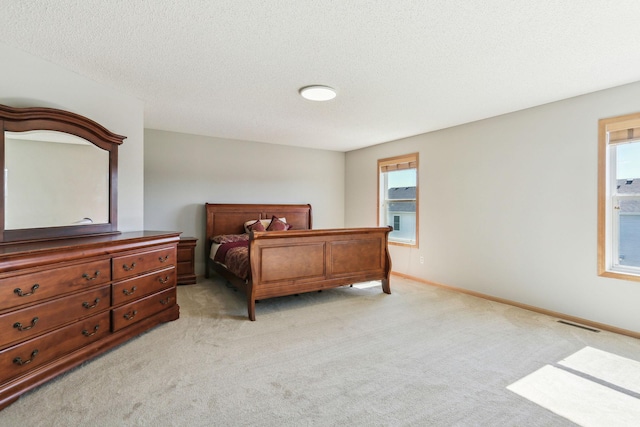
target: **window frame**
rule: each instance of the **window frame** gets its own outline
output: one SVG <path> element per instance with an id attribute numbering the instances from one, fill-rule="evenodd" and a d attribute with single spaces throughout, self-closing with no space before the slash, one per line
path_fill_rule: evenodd
<path id="1" fill-rule="evenodd" d="M 383 213 L 389 215 L 383 205 L 387 199 L 381 200 L 383 183 L 382 182 L 382 168 L 392 165 L 409 164 L 415 164 L 415 167 L 406 167 L 403 169 L 415 169 L 416 173 L 416 189 L 415 202 L 416 206 L 415 217 L 415 240 L 411 243 L 394 241 L 390 235 L 388 243 L 392 245 L 416 248 L 419 248 L 419 154 L 417 153 L 408 154 L 381 159 L 377 160 L 377 185 L 378 189 L 377 204 L 377 220 L 379 226 L 387 226 L 385 219 L 383 222 L 381 215 Z"/>
<path id="2" fill-rule="evenodd" d="M 636 281 L 640 281 L 640 268 L 620 266 L 614 260 L 619 256 L 618 252 L 619 240 L 619 207 L 616 212 L 617 201 L 639 197 L 634 195 L 620 195 L 615 190 L 617 185 L 616 166 L 616 152 L 613 148 L 618 145 L 631 142 L 640 142 L 640 113 L 625 115 L 599 120 L 598 125 L 598 261 L 598 276 Z"/>

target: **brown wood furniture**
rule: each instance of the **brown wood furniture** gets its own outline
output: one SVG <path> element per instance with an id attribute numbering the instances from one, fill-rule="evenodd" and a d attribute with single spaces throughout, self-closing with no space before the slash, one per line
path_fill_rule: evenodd
<path id="1" fill-rule="evenodd" d="M 0 175 L 0 410 L 14 401 L 23 393 L 159 324 L 179 318 L 179 307 L 176 300 L 176 275 L 178 232 L 160 232 L 146 231 L 121 233 L 117 231 L 117 170 L 118 148 L 124 137 L 112 133 L 89 119 L 70 112 L 47 108 L 14 108 L 0 105 L 0 167 L 17 176 L 31 175 L 30 161 L 20 162 L 23 156 L 11 157 L 17 150 L 30 153 L 27 143 L 35 141 L 44 149 L 53 151 L 61 169 L 66 170 L 70 164 L 65 154 L 70 145 L 78 144 L 96 152 L 88 152 L 79 160 L 100 159 L 97 165 L 89 164 L 88 168 L 105 172 L 89 182 L 100 184 L 86 194 L 80 194 L 76 183 L 52 180 L 51 194 L 44 194 L 52 201 L 50 205 L 39 199 L 35 219 L 51 226 L 27 225 L 22 228 L 13 225 L 7 218 L 34 213 L 25 198 L 7 202 L 11 190 L 26 188 L 32 182 L 22 182 L 23 187 L 13 187 L 5 194 L 6 184 L 13 185 L 17 180 Z M 96 205 L 102 209 L 95 221 L 75 221 Z M 68 203 L 60 203 L 69 193 L 79 202 L 76 210 L 67 212 Z M 58 219 L 57 205 L 62 205 L 66 219 Z"/>
<path id="2" fill-rule="evenodd" d="M 182 285 L 195 284 L 197 280 L 195 272 L 195 248 L 197 243 L 197 239 L 193 237 L 181 237 L 177 249 L 177 284 Z"/>
<path id="3" fill-rule="evenodd" d="M 249 319 L 255 320 L 255 302 L 262 299 L 295 294 L 342 286 L 365 281 L 381 280 L 384 293 L 390 293 L 389 283 L 391 268 L 391 261 L 388 249 L 389 227 L 311 230 L 311 205 L 241 204 L 211 204 L 206 205 L 206 236 L 205 249 L 207 278 L 211 268 L 246 293 Z M 215 235 L 244 233 L 243 225 L 247 220 L 269 219 L 273 216 L 284 217 L 293 229 L 285 231 L 252 232 L 249 241 L 250 278 L 246 281 L 232 274 L 221 264 L 215 262 L 210 258 L 211 240 Z"/>
<path id="4" fill-rule="evenodd" d="M 154 326 L 179 317 L 179 307 L 176 302 L 176 249 L 179 233 L 155 232 L 132 232 L 109 236 L 100 236 L 0 246 L 0 408 L 7 406 L 25 392 L 99 354 L 104 352 Z"/>

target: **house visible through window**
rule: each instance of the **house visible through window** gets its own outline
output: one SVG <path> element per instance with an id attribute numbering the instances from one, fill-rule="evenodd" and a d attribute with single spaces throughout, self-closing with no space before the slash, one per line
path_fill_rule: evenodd
<path id="1" fill-rule="evenodd" d="M 600 120 L 599 127 L 599 190 L 598 213 L 598 269 L 600 275 L 635 280 L 640 280 L 640 113 L 626 116 Z"/>
<path id="2" fill-rule="evenodd" d="M 418 153 L 378 160 L 379 180 L 379 201 L 378 205 L 379 225 L 384 226 L 390 226 L 394 229 L 389 236 L 390 243 L 403 244 L 417 246 L 418 241 Z"/>

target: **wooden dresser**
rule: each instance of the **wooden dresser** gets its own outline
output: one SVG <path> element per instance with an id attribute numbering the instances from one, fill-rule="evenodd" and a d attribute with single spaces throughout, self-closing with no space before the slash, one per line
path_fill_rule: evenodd
<path id="1" fill-rule="evenodd" d="M 104 236 L 84 237 L 17 244 L 0 245 L 0 409 L 15 401 L 21 394 L 70 369 L 161 323 L 179 319 L 179 307 L 176 300 L 176 276 L 178 232 L 141 231 Z"/>

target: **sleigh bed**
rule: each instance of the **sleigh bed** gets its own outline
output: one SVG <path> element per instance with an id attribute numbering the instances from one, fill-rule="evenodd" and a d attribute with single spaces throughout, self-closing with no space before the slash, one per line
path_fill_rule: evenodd
<path id="1" fill-rule="evenodd" d="M 381 280 L 383 292 L 390 294 L 390 280 L 391 263 L 388 247 L 389 227 L 330 229 L 312 230 L 311 205 L 245 204 L 212 204 L 206 203 L 206 278 L 212 269 L 246 294 L 249 320 L 255 320 L 255 301 L 268 298 L 321 290 L 368 281 Z M 246 231 L 245 224 L 261 220 L 265 224 L 275 217 L 292 228 L 285 231 Z M 231 271 L 225 263 L 233 252 L 237 255 L 245 251 L 246 272 Z M 212 250 L 217 251 L 223 246 L 232 247 L 225 257 L 216 257 Z"/>

